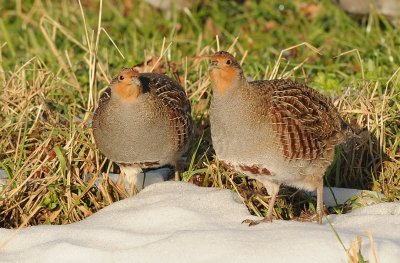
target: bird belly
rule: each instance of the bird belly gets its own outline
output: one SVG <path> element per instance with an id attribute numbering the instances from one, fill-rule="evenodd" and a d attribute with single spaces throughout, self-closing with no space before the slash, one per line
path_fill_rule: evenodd
<path id="1" fill-rule="evenodd" d="M 117 162 L 129 164 L 142 164 L 143 167 L 156 167 L 171 163 L 176 155 L 173 143 L 169 136 L 172 136 L 166 119 L 151 114 L 150 111 L 143 109 L 131 110 L 127 113 L 120 110 L 113 111 L 110 106 L 111 110 L 102 113 L 101 123 L 97 124 L 96 132 L 98 137 L 106 138 L 108 139 L 98 140 L 96 142 L 100 150 L 110 159 Z"/>
<path id="2" fill-rule="evenodd" d="M 311 191 L 315 189 L 313 181 L 309 184 L 307 178 L 313 176 L 316 172 L 315 164 L 307 160 L 288 160 L 284 155 L 282 150 L 276 142 L 278 141 L 273 131 L 268 127 L 258 127 L 250 129 L 241 129 L 236 126 L 221 122 L 217 125 L 226 124 L 216 129 L 212 128 L 212 139 L 214 148 L 219 160 L 233 170 L 247 175 L 252 178 L 262 181 L 267 180 L 279 184 L 284 184 Z M 239 126 L 250 125 L 242 122 Z M 260 128 L 265 132 L 259 133 Z"/>

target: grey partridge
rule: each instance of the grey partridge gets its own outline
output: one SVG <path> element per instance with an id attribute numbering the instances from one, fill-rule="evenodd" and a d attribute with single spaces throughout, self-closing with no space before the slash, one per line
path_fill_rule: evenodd
<path id="1" fill-rule="evenodd" d="M 112 81 L 101 97 L 93 118 L 93 133 L 97 146 L 103 154 L 111 160 L 117 163 L 125 174 L 127 181 L 133 186 L 136 182 L 138 173 L 144 168 L 154 168 L 166 165 L 173 165 L 177 171 L 177 163 L 182 154 L 187 150 L 193 129 L 190 104 L 184 90 L 179 84 L 163 74 L 151 73 L 142 73 L 130 68 L 124 68 Z M 174 179 L 178 179 L 176 171 Z"/>
<path id="2" fill-rule="evenodd" d="M 210 57 L 209 74 L 213 88 L 213 97 L 211 102 L 210 115 L 212 141 L 216 154 L 221 162 L 235 171 L 245 174 L 261 182 L 265 187 L 270 196 L 269 209 L 265 218 L 258 221 L 244 220 L 251 225 L 271 221 L 274 204 L 281 184 L 287 185 L 310 191 L 317 190 L 317 209 L 318 223 L 322 224 L 323 208 L 323 176 L 334 157 L 335 145 L 339 144 L 345 140 L 347 133 L 351 131 L 334 106 L 328 99 L 313 89 L 302 83 L 284 79 L 251 81 L 247 80 L 239 63 L 230 53 L 221 50 Z"/>

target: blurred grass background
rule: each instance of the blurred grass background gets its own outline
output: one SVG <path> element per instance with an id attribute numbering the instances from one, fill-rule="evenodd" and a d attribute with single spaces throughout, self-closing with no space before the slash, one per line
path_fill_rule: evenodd
<path id="1" fill-rule="evenodd" d="M 242 60 L 245 73 L 251 78 L 290 78 L 305 82 L 333 99 L 346 119 L 362 137 L 339 148 L 336 160 L 326 175 L 326 184 L 332 186 L 374 190 L 384 194 L 386 201 L 400 200 L 400 103 L 399 63 L 400 59 L 400 31 L 376 11 L 365 17 L 352 17 L 330 1 L 214 1 L 208 0 L 198 1 L 190 8 L 178 8 L 184 3 L 167 10 L 158 9 L 143 1 L 136 0 L 116 1 L 107 0 L 101 1 L 9 1 L 1 0 L 0 11 L 0 168 L 9 180 L 0 190 L 0 227 L 11 227 L 41 224 L 63 224 L 81 220 L 107 205 L 128 196 L 123 188 L 107 179 L 107 172 L 119 169 L 103 157 L 95 147 L 90 127 L 90 120 L 99 95 L 114 75 L 124 66 L 132 66 L 156 57 L 161 57 L 156 69 L 180 80 L 191 101 L 197 129 L 187 157 L 187 168 L 182 175 L 183 179 L 199 185 L 234 189 L 239 192 L 252 214 L 263 215 L 267 210 L 267 196 L 260 184 L 243 176 L 224 170 L 213 157 L 208 120 L 208 105 L 212 94 L 207 75 L 207 61 L 201 58 L 219 49 L 232 48 L 237 57 Z M 281 193 L 274 212 L 276 218 L 287 219 L 301 218 L 301 214 L 314 209 L 315 200 L 309 194 L 286 187 Z M 94 186 L 97 176 L 105 178 L 100 189 Z M 348 207 L 342 206 L 329 211 L 333 213 L 347 212 Z M 316 46 L 320 54 L 308 46 Z"/>

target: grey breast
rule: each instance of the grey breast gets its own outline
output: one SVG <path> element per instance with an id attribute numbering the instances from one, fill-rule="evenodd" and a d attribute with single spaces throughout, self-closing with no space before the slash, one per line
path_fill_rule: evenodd
<path id="1" fill-rule="evenodd" d="M 266 151 L 275 151 L 270 147 L 274 147 L 273 142 L 273 132 L 269 124 L 269 119 L 265 116 L 257 116 L 254 111 L 254 104 L 258 102 L 251 98 L 242 89 L 234 89 L 226 92 L 230 92 L 221 96 L 214 96 L 212 101 L 210 117 L 212 138 L 215 150 L 220 159 L 234 163 L 253 164 L 264 162 Z"/>

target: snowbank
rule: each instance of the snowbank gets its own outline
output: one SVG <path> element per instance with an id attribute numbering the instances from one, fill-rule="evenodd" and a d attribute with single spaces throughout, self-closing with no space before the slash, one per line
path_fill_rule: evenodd
<path id="1" fill-rule="evenodd" d="M 0 252 L 0 262 L 169 262 L 347 262 L 347 255 L 325 219 L 322 226 L 312 223 L 276 220 L 272 223 L 249 227 L 240 223 L 243 219 L 252 218 L 244 205 L 237 201 L 236 194 L 228 191 L 211 188 L 202 188 L 182 182 L 165 182 L 151 185 L 135 196 L 113 204 L 83 221 L 63 226 L 40 226 L 21 229 Z M 374 241 L 375 248 L 379 262 L 400 262 L 400 203 L 383 203 L 359 209 L 350 214 L 329 216 L 330 221 L 338 232 L 346 247 L 350 246 L 352 240 L 358 235 L 363 235 L 362 253 L 365 259 L 373 260 L 370 243 L 366 237 L 365 231 L 371 231 Z M 0 229 L 0 245 L 13 234 L 14 230 Z"/>

